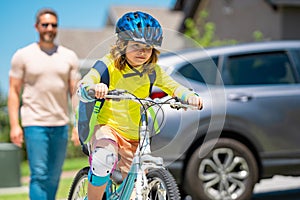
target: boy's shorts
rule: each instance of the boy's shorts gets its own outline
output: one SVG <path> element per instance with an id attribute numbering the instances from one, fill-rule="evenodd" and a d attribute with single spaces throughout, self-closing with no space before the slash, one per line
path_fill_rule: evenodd
<path id="1" fill-rule="evenodd" d="M 115 130 L 109 126 L 107 125 L 96 125 L 94 131 L 95 134 L 92 137 L 90 142 L 91 148 L 91 153 L 97 147 L 102 147 L 106 148 L 106 146 L 114 146 L 114 151 L 118 154 L 119 158 L 118 165 L 117 163 L 117 168 L 121 171 L 123 175 L 128 173 L 133 159 L 134 154 L 138 146 L 139 142 L 138 140 L 130 140 L 123 137 Z"/>

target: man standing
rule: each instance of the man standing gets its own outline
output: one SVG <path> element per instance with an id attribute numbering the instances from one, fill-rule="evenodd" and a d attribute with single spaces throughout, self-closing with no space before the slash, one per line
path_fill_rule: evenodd
<path id="1" fill-rule="evenodd" d="M 78 72 L 78 58 L 74 52 L 60 45 L 55 45 L 54 40 L 57 34 L 58 18 L 56 12 L 51 9 L 42 9 L 37 13 L 36 18 L 35 28 L 39 35 L 39 41 L 17 50 L 13 57 L 11 62 L 9 95 L 8 96 L 8 104 L 10 124 L 11 129 L 10 134 L 11 141 L 21 148 L 23 141 L 23 129 L 29 165 L 31 173 L 30 190 L 30 199 L 35 200 L 54 200 L 57 190 L 67 147 L 69 114 L 68 113 L 68 95 L 73 93 L 76 83 L 80 76 Z M 22 128 L 19 123 L 19 111 L 20 107 L 21 120 Z M 20 103 L 20 97 L 22 94 L 22 106 Z"/>

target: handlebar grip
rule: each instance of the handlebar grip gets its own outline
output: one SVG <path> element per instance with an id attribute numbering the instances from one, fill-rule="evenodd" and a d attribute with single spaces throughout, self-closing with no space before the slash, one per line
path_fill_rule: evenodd
<path id="1" fill-rule="evenodd" d="M 175 97 L 175 101 L 180 103 L 182 105 L 178 106 L 180 105 L 174 105 L 172 106 L 174 107 L 170 106 L 175 109 L 185 108 L 183 107 L 188 108 L 195 110 L 195 109 L 200 110 L 204 109 L 203 108 L 203 104 L 202 107 L 200 109 L 195 106 L 190 105 L 188 102 L 189 101 L 185 101 L 179 98 Z"/>
<path id="2" fill-rule="evenodd" d="M 175 100 L 183 104 L 188 105 L 189 105 L 188 101 L 185 101 L 177 97 L 175 97 Z"/>
<path id="3" fill-rule="evenodd" d="M 89 89 L 88 91 L 88 95 L 92 98 L 95 98 L 95 90 L 93 89 Z"/>

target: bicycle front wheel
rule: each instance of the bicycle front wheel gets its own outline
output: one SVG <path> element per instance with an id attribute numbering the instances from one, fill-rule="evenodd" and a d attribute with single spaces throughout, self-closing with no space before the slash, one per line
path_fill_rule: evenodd
<path id="1" fill-rule="evenodd" d="M 69 190 L 68 200 L 84 200 L 87 195 L 88 181 L 88 175 L 89 167 L 84 167 L 77 173 L 72 183 L 70 191 Z"/>
<path id="2" fill-rule="evenodd" d="M 180 199 L 180 194 L 175 180 L 171 174 L 170 172 L 165 169 L 152 169 L 147 173 L 148 185 L 149 188 L 148 199 L 153 200 L 175 200 Z"/>

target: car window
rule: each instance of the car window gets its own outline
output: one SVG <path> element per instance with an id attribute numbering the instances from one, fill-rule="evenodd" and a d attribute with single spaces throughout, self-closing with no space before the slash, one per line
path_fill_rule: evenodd
<path id="1" fill-rule="evenodd" d="M 192 79 L 192 80 L 209 84 L 215 84 L 216 82 L 216 76 L 218 59 L 219 58 L 215 57 L 211 59 L 209 59 L 199 60 L 192 63 L 188 63 L 184 65 L 180 68 L 178 69 L 177 74 L 183 75 L 186 78 Z"/>
<path id="2" fill-rule="evenodd" d="M 224 80 L 225 84 L 230 85 L 241 85 L 264 84 L 288 84 L 295 83 L 295 78 L 292 72 L 291 64 L 286 53 L 284 52 L 274 52 L 270 53 L 252 54 L 248 55 L 234 56 L 229 57 L 227 61 L 223 72 L 225 77 Z"/>
<path id="3" fill-rule="evenodd" d="M 298 77 L 300 77 L 300 50 L 295 50 L 294 53 L 295 62 L 297 71 Z"/>

